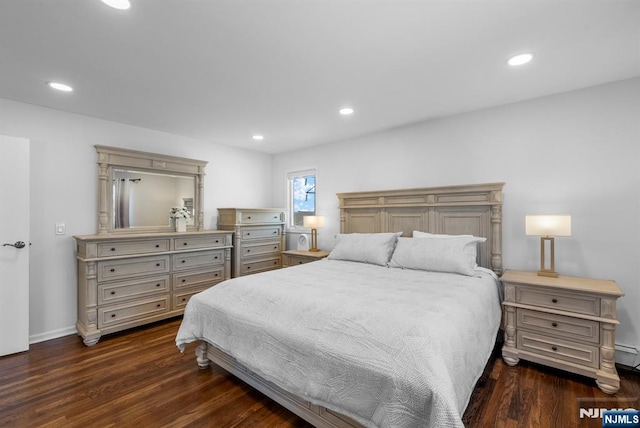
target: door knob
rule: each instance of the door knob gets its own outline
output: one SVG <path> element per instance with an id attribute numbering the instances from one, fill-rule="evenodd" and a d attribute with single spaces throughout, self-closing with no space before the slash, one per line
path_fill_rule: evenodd
<path id="1" fill-rule="evenodd" d="M 3 246 L 12 246 L 18 249 L 24 248 L 26 246 L 25 242 L 21 241 L 16 241 L 14 244 L 8 243 L 3 244 Z"/>

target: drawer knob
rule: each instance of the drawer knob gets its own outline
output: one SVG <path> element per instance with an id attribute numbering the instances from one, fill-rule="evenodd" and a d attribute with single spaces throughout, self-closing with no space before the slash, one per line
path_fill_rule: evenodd
<path id="1" fill-rule="evenodd" d="M 156 244 L 155 247 L 158 248 L 160 247 L 159 244 Z"/>
<path id="2" fill-rule="evenodd" d="M 553 322 L 552 325 L 552 327 L 556 327 L 559 325 L 555 322 Z"/>
<path id="3" fill-rule="evenodd" d="M 251 235 L 250 234 L 250 232 L 247 232 L 247 236 Z"/>
<path id="4" fill-rule="evenodd" d="M 276 261 L 274 261 L 274 265 L 277 265 L 279 263 Z"/>
<path id="5" fill-rule="evenodd" d="M 218 256 L 214 256 L 214 259 L 217 260 L 218 258 Z"/>
<path id="6" fill-rule="evenodd" d="M 216 240 L 215 243 L 219 243 L 219 240 Z"/>
<path id="7" fill-rule="evenodd" d="M 251 250 L 249 249 L 247 249 L 247 253 L 250 253 Z"/>
<path id="8" fill-rule="evenodd" d="M 182 279 L 182 283 L 185 283 L 186 281 L 186 279 Z"/>
<path id="9" fill-rule="evenodd" d="M 251 266 L 247 266 L 248 271 L 250 268 L 251 270 Z"/>
<path id="10" fill-rule="evenodd" d="M 214 276 L 217 277 L 218 277 L 218 273 L 215 273 Z"/>
<path id="11" fill-rule="evenodd" d="M 251 219 L 251 216 L 246 217 L 249 219 Z"/>
<path id="12" fill-rule="evenodd" d="M 303 262 L 301 261 L 297 262 L 300 264 L 303 264 Z"/>
<path id="13" fill-rule="evenodd" d="M 277 249 L 277 246 L 274 246 L 274 250 Z"/>
<path id="14" fill-rule="evenodd" d="M 111 314 L 111 317 L 114 318 L 116 317 L 116 314 Z"/>
<path id="15" fill-rule="evenodd" d="M 157 304 L 157 308 L 160 308 L 161 306 L 161 304 Z"/>
<path id="16" fill-rule="evenodd" d="M 112 246 L 111 251 L 116 251 L 116 249 L 117 248 L 113 247 Z"/>
<path id="17" fill-rule="evenodd" d="M 183 246 L 187 246 L 188 244 L 189 243 L 185 242 L 184 241 Z"/>
<path id="18" fill-rule="evenodd" d="M 156 266 L 159 267 L 160 267 L 160 263 L 156 263 Z"/>
<path id="19" fill-rule="evenodd" d="M 186 300 L 186 298 L 182 298 L 182 302 L 185 302 Z"/>
<path id="20" fill-rule="evenodd" d="M 552 301 L 553 303 L 557 303 L 559 301 L 555 298 L 553 298 Z"/>
<path id="21" fill-rule="evenodd" d="M 182 260 L 181 263 L 186 263 L 186 260 Z"/>
<path id="22" fill-rule="evenodd" d="M 109 270 L 111 271 L 109 272 L 115 272 L 115 269 L 113 268 Z"/>
<path id="23" fill-rule="evenodd" d="M 278 233 L 277 229 L 276 231 L 273 231 L 273 234 L 277 234 Z"/>
<path id="24" fill-rule="evenodd" d="M 554 351 L 557 351 L 557 347 L 556 346 L 552 346 L 552 348 L 550 348 Z"/>
<path id="25" fill-rule="evenodd" d="M 156 283 L 156 287 L 160 287 L 161 285 L 159 282 L 157 285 Z"/>
<path id="26" fill-rule="evenodd" d="M 110 293 L 111 295 L 115 295 L 117 293 L 115 291 L 111 291 Z"/>
<path id="27" fill-rule="evenodd" d="M 278 219 L 278 216 L 275 216 L 272 218 L 277 219 Z"/>

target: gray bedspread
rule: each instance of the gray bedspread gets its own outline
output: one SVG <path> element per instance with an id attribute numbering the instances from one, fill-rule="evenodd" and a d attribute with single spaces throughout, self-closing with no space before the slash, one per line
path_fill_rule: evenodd
<path id="1" fill-rule="evenodd" d="M 323 260 L 317 262 L 226 281 L 192 297 L 189 302 L 176 339 L 177 346 L 183 350 L 186 343 L 204 339 L 234 357 L 247 368 L 291 393 L 350 417 L 366 426 L 377 427 L 462 427 L 461 417 L 493 348 L 501 316 L 498 279 L 492 272 L 480 268 L 474 277 L 461 275 L 392 268 L 346 261 Z"/>

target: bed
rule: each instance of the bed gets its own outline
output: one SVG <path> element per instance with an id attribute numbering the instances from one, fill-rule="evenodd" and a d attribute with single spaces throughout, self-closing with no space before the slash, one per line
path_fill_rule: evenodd
<path id="1" fill-rule="evenodd" d="M 192 341 L 201 341 L 196 351 L 197 363 L 203 368 L 214 362 L 318 427 L 381 426 L 462 426 L 461 417 L 492 350 L 501 318 L 499 283 L 496 275 L 501 272 L 502 183 L 476 185 L 338 194 L 341 226 L 336 246 L 327 260 L 229 280 L 191 298 L 175 341 L 180 349 Z M 464 261 L 473 256 L 473 270 L 466 261 L 460 268 L 437 255 L 453 244 L 464 250 Z M 433 252 L 437 267 L 414 265 L 423 262 L 422 251 Z M 374 249 L 381 247 L 389 251 L 387 261 Z M 439 240 L 427 233 L 439 234 Z M 466 238 L 450 235 L 471 235 Z"/>

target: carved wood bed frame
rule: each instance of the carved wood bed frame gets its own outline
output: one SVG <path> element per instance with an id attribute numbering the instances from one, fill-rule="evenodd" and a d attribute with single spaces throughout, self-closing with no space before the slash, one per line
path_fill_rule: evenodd
<path id="1" fill-rule="evenodd" d="M 491 269 L 498 274 L 502 274 L 502 190 L 504 183 L 480 184 L 414 189 L 347 193 L 338 193 L 340 216 L 340 232 L 345 233 L 402 232 L 404 237 L 411 236 L 414 230 L 435 233 L 458 234 L 470 234 L 487 238 L 478 248 L 478 265 Z M 203 369 L 208 367 L 211 361 L 223 368 L 310 423 L 317 427 L 338 428 L 362 426 L 349 418 L 295 396 L 256 375 L 239 363 L 232 357 L 206 342 L 201 342 L 196 351 L 197 364 Z"/>

